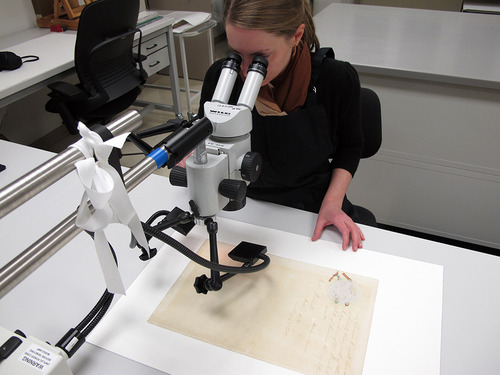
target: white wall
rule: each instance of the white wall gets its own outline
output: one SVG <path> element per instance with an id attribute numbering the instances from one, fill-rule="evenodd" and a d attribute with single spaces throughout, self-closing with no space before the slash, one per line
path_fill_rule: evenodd
<path id="1" fill-rule="evenodd" d="M 36 20 L 31 0 L 0 0 L 0 37 L 6 36 L 18 32 L 31 28 L 36 27 Z"/>

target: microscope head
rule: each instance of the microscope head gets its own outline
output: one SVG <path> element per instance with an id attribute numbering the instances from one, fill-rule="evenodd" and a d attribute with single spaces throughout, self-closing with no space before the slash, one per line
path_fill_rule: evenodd
<path id="1" fill-rule="evenodd" d="M 242 208 L 245 203 L 247 182 L 253 182 L 258 178 L 262 164 L 262 160 L 259 154 L 251 151 L 250 133 L 252 129 L 252 111 L 262 83 L 267 72 L 267 60 L 261 56 L 255 57 L 248 70 L 244 84 L 236 105 L 227 104 L 240 69 L 241 58 L 235 54 L 231 54 L 223 64 L 221 73 L 212 100 L 204 104 L 205 118 L 198 120 L 206 122 L 207 118 L 213 126 L 213 131 L 206 141 L 202 142 L 195 149 L 193 154 L 187 159 L 185 172 L 174 170 L 175 180 L 179 180 L 178 172 L 185 173 L 190 201 L 196 208 L 199 218 L 203 219 L 213 217 L 222 210 L 233 210 Z"/>

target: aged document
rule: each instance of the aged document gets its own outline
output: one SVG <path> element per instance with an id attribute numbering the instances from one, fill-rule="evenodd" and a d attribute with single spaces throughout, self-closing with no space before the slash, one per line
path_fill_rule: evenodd
<path id="1" fill-rule="evenodd" d="M 209 272 L 203 267 L 190 263 L 163 299 L 148 321 L 153 324 L 214 345 L 305 374 L 362 374 L 378 284 L 378 280 L 338 270 L 313 265 L 268 254 L 272 262 L 265 270 L 251 274 L 240 274 L 225 282 L 222 290 L 204 295 L 195 293 L 193 284 L 196 277 Z M 221 264 L 237 264 L 225 256 L 234 246 L 219 242 L 219 253 Z M 208 242 L 205 242 L 198 253 L 208 259 Z"/>

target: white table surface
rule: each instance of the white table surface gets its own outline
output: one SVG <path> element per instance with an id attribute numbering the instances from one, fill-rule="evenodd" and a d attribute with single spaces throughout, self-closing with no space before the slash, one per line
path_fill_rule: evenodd
<path id="1" fill-rule="evenodd" d="M 76 40 L 76 31 L 67 31 L 63 33 L 59 33 L 51 32 L 47 29 L 32 29 L 6 37 L 0 39 L 0 50 L 15 52 L 18 56 L 33 55 L 40 57 L 39 61 L 24 63 L 20 68 L 11 71 L 7 70 L 0 71 L 0 107 L 12 103 L 20 98 L 33 92 L 50 83 L 60 79 L 71 73 L 74 66 L 74 48 Z"/>
<path id="2" fill-rule="evenodd" d="M 493 256 L 369 227 L 362 226 L 366 239 L 364 245 L 367 249 L 444 266 L 441 374 L 452 375 L 477 373 L 484 374 L 498 374 L 500 360 L 497 351 L 500 334 L 500 283 L 498 276 L 500 269 L 500 258 Z M 102 278 L 96 271 L 98 267 L 91 241 L 82 233 L 14 289 L 0 300 L 0 325 L 12 330 L 21 329 L 27 334 L 55 343 L 68 329 L 78 323 L 94 304 L 104 288 Z M 1 267 L 74 210 L 81 197 L 81 187 L 73 173 L 0 220 L 0 231 L 2 237 Z M 240 211 L 220 215 L 228 218 L 308 236 L 312 234 L 317 215 L 271 204 L 249 200 L 246 207 Z M 158 375 L 157 371 L 85 343 L 69 362 L 73 372 L 80 375 L 109 373 Z M 170 209 L 175 205 L 187 210 L 185 189 L 173 188 L 164 177 L 153 175 L 131 192 L 131 197 L 142 220 L 158 209 Z M 6 171 L 0 173 L 0 186 L 4 186 L 54 155 L 47 152 L 0 141 L 0 161 L 7 166 Z M 130 285 L 145 265 L 137 259 L 137 251 L 121 252 L 120 267 L 126 286 Z M 340 235 L 334 230 L 326 230 L 322 238 L 340 244 Z M 111 240 L 127 243 L 129 239 L 119 237 Z"/>
<path id="3" fill-rule="evenodd" d="M 497 15 L 425 10 L 416 9 L 333 3 L 314 16 L 317 33 L 321 46 L 333 47 L 338 59 L 348 61 L 361 73 L 366 73 L 427 80 L 489 88 L 500 89 L 500 20 Z"/>

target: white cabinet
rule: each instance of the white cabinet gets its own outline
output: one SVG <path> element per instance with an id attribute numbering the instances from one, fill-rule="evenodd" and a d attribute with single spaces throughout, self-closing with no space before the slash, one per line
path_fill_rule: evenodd
<path id="1" fill-rule="evenodd" d="M 146 57 L 146 59 L 142 61 L 143 67 L 149 77 L 170 64 L 167 43 L 167 35 L 163 32 L 161 33 L 148 35 L 142 40 L 141 51 L 140 50 L 142 56 Z M 139 41 L 137 40 L 133 51 L 138 54 L 138 45 Z"/>

